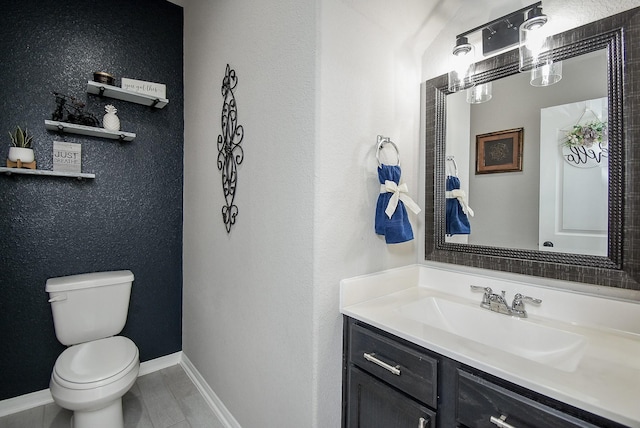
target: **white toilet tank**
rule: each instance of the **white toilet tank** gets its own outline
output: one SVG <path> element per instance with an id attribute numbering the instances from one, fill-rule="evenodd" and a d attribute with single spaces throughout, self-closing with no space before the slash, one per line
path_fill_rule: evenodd
<path id="1" fill-rule="evenodd" d="M 49 300 L 51 304 L 56 335 L 59 341 L 67 346 L 116 335 L 122 331 L 126 322 L 132 283 L 134 279 L 133 273 L 129 270 L 89 273 L 47 279 L 45 291 L 49 293 Z"/>

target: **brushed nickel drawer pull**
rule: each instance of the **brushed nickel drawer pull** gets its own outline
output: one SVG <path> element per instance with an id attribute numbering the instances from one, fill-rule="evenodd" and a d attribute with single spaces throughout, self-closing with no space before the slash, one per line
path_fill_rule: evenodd
<path id="1" fill-rule="evenodd" d="M 389 371 L 395 375 L 400 376 L 401 374 L 400 367 L 399 365 L 393 366 L 377 358 L 375 353 L 366 353 L 366 351 L 363 355 L 365 359 Z"/>
<path id="2" fill-rule="evenodd" d="M 419 423 L 418 428 L 427 428 L 428 426 L 428 419 L 426 419 L 422 417 L 419 418 Z"/>
<path id="3" fill-rule="evenodd" d="M 490 418 L 490 422 L 494 424 L 500 428 L 516 428 L 511 425 L 505 422 L 507 418 L 507 416 L 503 415 L 502 414 L 500 418 L 496 418 L 495 416 L 491 416 Z"/>

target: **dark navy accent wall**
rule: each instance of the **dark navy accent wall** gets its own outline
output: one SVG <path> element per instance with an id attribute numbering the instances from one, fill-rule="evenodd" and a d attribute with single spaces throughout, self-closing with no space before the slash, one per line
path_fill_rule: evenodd
<path id="1" fill-rule="evenodd" d="M 129 143 L 64 133 L 65 141 L 82 143 L 82 170 L 97 174 L 94 180 L 18 175 L 0 176 L 0 400 L 47 388 L 53 364 L 64 347 L 56 340 L 49 302 L 44 290 L 46 278 L 95 271 L 130 269 L 135 275 L 127 324 L 122 333 L 138 345 L 142 362 L 181 350 L 183 135 L 183 8 L 162 0 L 111 0 L 100 2 L 81 0 L 0 0 L 0 163 L 4 166 L 10 140 L 7 132 L 17 125 L 26 126 L 34 135 L 34 148 L 39 169 L 52 169 L 52 141 L 63 139 L 62 135 L 45 130 L 44 119 L 49 119 L 55 107 L 52 91 L 58 91 L 87 102 L 87 110 L 102 119 L 106 103 L 117 107 L 123 130 L 138 134 L 135 140 Z M 86 86 L 94 71 L 105 71 L 115 75 L 118 87 L 121 76 L 167 84 L 169 104 L 163 110 L 86 94 Z"/>

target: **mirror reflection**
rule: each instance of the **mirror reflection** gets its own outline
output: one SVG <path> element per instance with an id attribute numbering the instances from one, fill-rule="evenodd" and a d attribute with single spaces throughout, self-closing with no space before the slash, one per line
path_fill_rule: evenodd
<path id="1" fill-rule="evenodd" d="M 447 242 L 519 249 L 606 256 L 608 239 L 608 177 L 607 132 L 608 110 L 607 49 L 600 50 L 563 60 L 562 80 L 552 86 L 535 87 L 530 84 L 531 73 L 518 73 L 492 82 L 488 102 L 469 104 L 467 90 L 447 95 L 446 104 L 446 173 L 448 186 L 458 184 L 462 193 L 446 193 L 448 207 L 456 207 L 455 211 L 447 210 Z M 468 229 L 458 223 L 468 218 Z M 464 202 L 452 206 L 452 200 Z"/>

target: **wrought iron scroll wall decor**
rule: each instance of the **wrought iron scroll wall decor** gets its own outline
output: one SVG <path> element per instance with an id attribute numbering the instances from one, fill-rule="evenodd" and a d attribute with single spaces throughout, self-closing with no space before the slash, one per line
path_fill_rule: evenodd
<path id="1" fill-rule="evenodd" d="M 234 203 L 237 184 L 237 166 L 242 163 L 244 156 L 243 149 L 240 145 L 244 136 L 243 126 L 237 124 L 237 107 L 235 97 L 233 92 L 238 82 L 236 72 L 227 64 L 221 88 L 223 99 L 223 105 L 221 119 L 222 132 L 218 137 L 217 144 L 218 152 L 217 165 L 222 174 L 222 184 L 225 204 L 222 208 L 222 216 L 227 232 L 230 233 L 231 227 L 235 223 L 238 212 L 238 208 Z"/>

